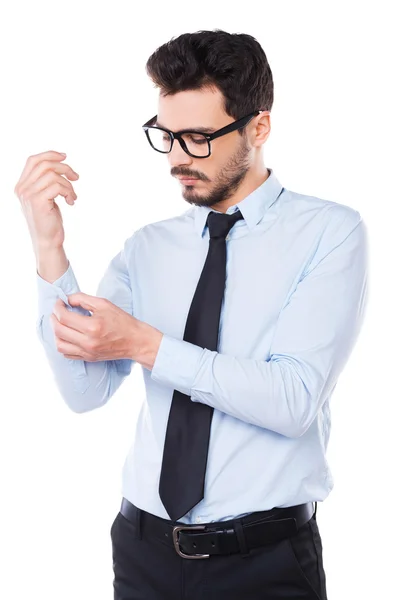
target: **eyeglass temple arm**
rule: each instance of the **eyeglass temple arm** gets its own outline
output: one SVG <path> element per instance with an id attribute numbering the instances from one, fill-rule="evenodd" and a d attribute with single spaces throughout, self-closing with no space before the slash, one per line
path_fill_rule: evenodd
<path id="1" fill-rule="evenodd" d="M 251 118 L 265 111 L 261 110 L 258 110 L 253 113 L 244 117 L 238 121 L 228 125 L 220 130 L 212 134 L 203 134 L 210 140 L 215 139 L 223 135 L 240 128 L 249 122 Z M 143 128 L 150 127 L 151 125 L 157 117 L 157 114 L 150 119 L 142 126 Z M 175 137 L 179 137 L 181 134 L 180 132 L 178 133 L 171 132 Z"/>
<path id="2" fill-rule="evenodd" d="M 151 125 L 157 117 L 157 115 L 154 116 L 145 123 L 142 127 L 143 128 L 150 127 Z"/>
<path id="3" fill-rule="evenodd" d="M 207 136 L 209 140 L 215 139 L 221 136 L 236 130 L 244 126 L 254 117 L 265 111 L 262 110 L 258 110 L 248 115 L 237 121 L 228 125 L 220 130 L 214 133 Z"/>

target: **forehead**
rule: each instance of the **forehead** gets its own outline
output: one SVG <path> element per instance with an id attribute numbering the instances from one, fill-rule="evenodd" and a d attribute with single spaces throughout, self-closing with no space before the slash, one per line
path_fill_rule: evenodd
<path id="1" fill-rule="evenodd" d="M 226 122 L 227 116 L 223 107 L 224 101 L 222 93 L 218 89 L 209 87 L 196 90 L 189 90 L 166 96 L 159 95 L 158 104 L 158 122 L 172 131 L 178 131 L 183 129 L 201 127 L 216 129 L 223 126 Z"/>

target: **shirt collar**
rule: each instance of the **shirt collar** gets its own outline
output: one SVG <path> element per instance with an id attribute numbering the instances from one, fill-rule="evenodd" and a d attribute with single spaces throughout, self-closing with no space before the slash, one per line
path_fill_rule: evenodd
<path id="1" fill-rule="evenodd" d="M 268 209 L 275 201 L 280 194 L 283 188 L 272 169 L 268 168 L 270 175 L 263 183 L 245 198 L 236 204 L 229 207 L 226 213 L 231 214 L 237 210 L 240 210 L 246 224 L 250 230 L 254 229 L 261 220 Z M 205 229 L 208 213 L 214 209 L 207 207 L 200 207 L 194 206 L 194 225 L 197 236 L 202 237 Z"/>

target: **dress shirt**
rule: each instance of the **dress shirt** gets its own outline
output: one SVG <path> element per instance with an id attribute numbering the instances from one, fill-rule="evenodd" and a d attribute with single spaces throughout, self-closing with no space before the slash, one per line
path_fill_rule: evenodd
<path id="1" fill-rule="evenodd" d="M 203 500 L 179 520 L 185 524 L 227 520 L 254 512 L 324 500 L 333 488 L 333 477 L 325 456 L 331 428 L 330 402 L 334 388 L 356 342 L 363 321 L 368 295 L 368 242 L 366 226 L 359 212 L 350 206 L 284 189 L 271 167 L 267 179 L 255 191 L 227 210 L 228 214 L 240 209 L 244 218 L 234 225 L 227 237 L 227 268 L 225 294 L 221 311 L 218 351 L 213 351 L 182 340 L 187 316 L 209 247 L 209 233 L 206 221 L 211 208 L 194 206 L 179 215 L 146 225 L 133 232 L 109 263 L 95 293 L 164 333 L 152 370 L 142 367 L 146 393 L 137 418 L 134 439 L 122 469 L 122 495 L 141 509 L 169 520 L 158 491 L 166 429 L 174 388 L 188 395 L 191 401 L 214 406 Z M 130 358 L 97 362 L 67 359 L 56 349 L 54 333 L 49 319 L 56 301 L 60 297 L 69 309 L 88 316 L 89 310 L 69 306 L 67 295 L 81 291 L 70 263 L 65 273 L 51 284 L 37 274 L 39 315 L 36 328 L 61 396 L 70 409 L 78 413 L 94 410 L 108 402 L 131 371 L 135 361 Z"/>

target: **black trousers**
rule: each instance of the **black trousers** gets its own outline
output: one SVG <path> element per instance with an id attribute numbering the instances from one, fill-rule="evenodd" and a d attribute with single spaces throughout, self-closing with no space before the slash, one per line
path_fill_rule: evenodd
<path id="1" fill-rule="evenodd" d="M 323 567 L 322 544 L 315 513 L 311 519 L 299 529 L 296 535 L 252 550 L 246 557 L 240 553 L 227 555 L 213 555 L 205 559 L 187 559 L 180 557 L 172 547 L 142 535 L 139 520 L 134 524 L 119 512 L 112 524 L 110 533 L 112 544 L 114 600 L 303 600 L 327 600 L 325 572 Z"/>

